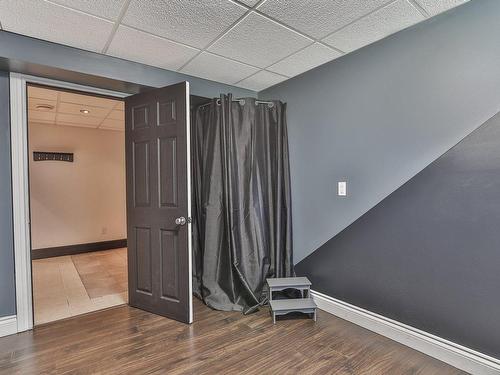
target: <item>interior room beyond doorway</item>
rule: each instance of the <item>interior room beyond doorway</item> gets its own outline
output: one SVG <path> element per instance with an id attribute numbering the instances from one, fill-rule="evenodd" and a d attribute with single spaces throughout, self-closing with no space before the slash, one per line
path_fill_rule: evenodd
<path id="1" fill-rule="evenodd" d="M 34 325 L 41 324 L 127 303 L 128 297 L 125 173 L 124 110 L 122 100 L 79 92 L 42 86 L 28 85 L 27 91 L 28 109 L 28 146 L 31 230 L 31 246 Z"/>

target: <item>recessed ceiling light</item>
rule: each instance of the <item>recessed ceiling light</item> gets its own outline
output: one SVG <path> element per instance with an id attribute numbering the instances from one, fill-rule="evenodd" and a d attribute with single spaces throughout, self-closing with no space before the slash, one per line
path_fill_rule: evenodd
<path id="1" fill-rule="evenodd" d="M 91 112 L 87 109 L 82 109 L 79 111 L 83 114 L 88 114 Z"/>
<path id="2" fill-rule="evenodd" d="M 53 105 L 47 104 L 39 104 L 34 107 L 38 110 L 53 110 L 55 107 Z"/>

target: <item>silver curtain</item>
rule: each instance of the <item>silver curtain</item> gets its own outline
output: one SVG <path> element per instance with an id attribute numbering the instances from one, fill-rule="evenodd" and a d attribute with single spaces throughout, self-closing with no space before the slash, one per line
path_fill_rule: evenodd
<path id="1" fill-rule="evenodd" d="M 293 275 L 291 203 L 288 145 L 285 111 L 287 105 L 275 100 L 271 108 L 265 104 L 256 104 L 254 98 L 245 98 L 243 105 L 233 100 L 232 95 L 222 95 L 219 100 L 213 99 L 209 104 L 195 108 L 192 114 L 193 220 L 193 292 L 209 306 L 218 310 L 252 312 L 260 305 L 266 302 L 265 281 L 267 277 L 288 277 Z"/>

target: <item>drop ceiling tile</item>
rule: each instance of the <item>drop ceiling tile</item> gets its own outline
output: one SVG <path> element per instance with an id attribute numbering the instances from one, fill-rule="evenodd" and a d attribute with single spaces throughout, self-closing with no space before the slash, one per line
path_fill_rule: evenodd
<path id="1" fill-rule="evenodd" d="M 118 120 L 107 118 L 109 119 L 105 119 L 99 127 L 99 129 L 118 130 L 124 130 L 124 121 L 122 120 Z"/>
<path id="2" fill-rule="evenodd" d="M 111 111 L 111 112 L 107 117 L 107 119 L 110 119 L 124 121 L 124 111 L 122 110 L 117 110 L 115 109 Z"/>
<path id="3" fill-rule="evenodd" d="M 200 48 L 206 46 L 246 12 L 246 8 L 231 1 L 227 0 L 196 1 L 174 0 L 132 0 L 123 20 L 124 24 L 170 39 Z"/>
<path id="4" fill-rule="evenodd" d="M 237 85 L 242 87 L 256 91 L 259 91 L 283 81 L 288 78 L 268 71 L 262 70 L 254 75 L 243 80 L 238 83 Z"/>
<path id="5" fill-rule="evenodd" d="M 84 114 L 84 116 L 89 117 L 98 117 L 103 119 L 109 114 L 110 110 L 106 108 L 84 105 L 68 103 L 60 102 L 58 108 L 58 113 L 72 114 L 79 116 L 83 114 L 80 111 L 84 109 L 89 110 L 89 114 Z"/>
<path id="6" fill-rule="evenodd" d="M 267 68 L 267 70 L 287 76 L 292 77 L 332 60 L 342 55 L 342 54 L 330 48 L 319 43 L 314 43 L 313 45 L 309 46 L 302 50 Z"/>
<path id="7" fill-rule="evenodd" d="M 65 103 L 70 103 L 77 104 L 83 106 L 91 106 L 96 107 L 107 108 L 112 109 L 120 101 L 89 95 L 78 94 L 73 92 L 69 92 L 61 91 L 59 94 L 60 102 Z"/>
<path id="8" fill-rule="evenodd" d="M 396 32 L 412 25 L 424 19 L 421 13 L 412 5 L 405 0 L 398 0 L 375 12 L 351 24 L 322 40 L 332 46 L 340 49 L 346 52 L 349 52 L 374 42 Z"/>
<path id="9" fill-rule="evenodd" d="M 58 91 L 39 87 L 35 86 L 28 86 L 28 97 L 31 98 L 36 98 L 50 100 L 57 101 Z"/>
<path id="10" fill-rule="evenodd" d="M 260 67 L 266 67 L 312 43 L 312 40 L 301 35 L 257 13 L 251 12 L 248 16 L 239 23 L 210 47 L 209 51 L 249 64 Z"/>
<path id="11" fill-rule="evenodd" d="M 79 115 L 63 114 L 59 113 L 57 116 L 56 123 L 59 125 L 81 126 L 86 127 L 96 127 L 102 122 L 101 118 L 92 117 L 88 117 L 83 115 Z"/>
<path id="12" fill-rule="evenodd" d="M 129 60 L 166 69 L 177 70 L 198 52 L 199 50 L 140 31 L 124 26 L 120 26 L 117 31 L 108 49 L 107 54 Z"/>
<path id="13" fill-rule="evenodd" d="M 286 24 L 315 38 L 322 38 L 364 15 L 365 15 L 388 2 L 388 0 L 316 0 L 312 1 L 296 0 L 268 0 L 256 8 L 260 11 Z"/>
<path id="14" fill-rule="evenodd" d="M 259 69 L 254 67 L 218 56 L 212 54 L 207 52 L 203 52 L 184 67 L 181 71 L 184 73 L 208 79 L 215 81 L 229 84 L 233 84 L 257 72 Z"/>
<path id="15" fill-rule="evenodd" d="M 52 112 L 48 111 L 36 111 L 30 110 L 28 113 L 28 121 L 30 122 L 53 123 L 54 123 L 56 115 L 55 111 Z"/>
<path id="16" fill-rule="evenodd" d="M 118 101 L 114 108 L 114 109 L 124 111 L 124 102 L 122 101 Z"/>
<path id="17" fill-rule="evenodd" d="M 106 1 L 98 0 L 49 0 L 52 2 L 97 16 L 115 21 L 118 17 L 123 6 L 126 0 L 104 0 Z"/>
<path id="18" fill-rule="evenodd" d="M 436 15 L 447 10 L 463 4 L 469 1 L 467 0 L 416 0 L 431 16 Z"/>
<path id="19" fill-rule="evenodd" d="M 100 52 L 104 46 L 111 32 L 113 26 L 112 22 L 93 16 L 44 1 L 16 0 L 3 0 L 0 7 L 1 21 L 4 30 L 22 34 L 37 38 L 46 40 L 92 51 Z"/>
<path id="20" fill-rule="evenodd" d="M 257 4 L 259 0 L 240 0 L 240 1 L 248 6 L 252 7 L 256 4 Z"/>

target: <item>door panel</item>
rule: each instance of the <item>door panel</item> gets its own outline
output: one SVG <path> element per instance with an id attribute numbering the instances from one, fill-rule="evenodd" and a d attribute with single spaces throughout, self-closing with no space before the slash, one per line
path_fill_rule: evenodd
<path id="1" fill-rule="evenodd" d="M 132 116 L 132 130 L 136 130 L 150 126 L 149 125 L 148 116 L 149 118 L 149 105 L 145 104 L 147 105 L 141 105 L 133 107 L 132 110 L 133 115 Z"/>
<path id="2" fill-rule="evenodd" d="M 135 251 L 137 267 L 136 282 L 137 290 L 145 293 L 152 294 L 152 277 L 151 260 L 152 256 L 151 241 L 151 233 L 150 228 L 143 228 L 135 227 Z"/>
<path id="3" fill-rule="evenodd" d="M 162 230 L 161 245 L 162 265 L 161 263 L 162 271 L 162 298 L 177 300 L 179 299 L 179 285 L 178 281 L 179 267 L 179 250 L 178 245 L 177 232 L 166 230 Z"/>
<path id="4" fill-rule="evenodd" d="M 176 104 L 175 100 L 170 100 L 158 104 L 158 111 L 159 117 L 158 126 L 165 126 L 170 124 L 175 126 L 176 120 Z"/>
<path id="5" fill-rule="evenodd" d="M 191 225 L 188 219 L 186 224 L 176 224 L 176 218 L 190 218 L 189 165 L 189 102 L 188 83 L 183 83 L 127 97 L 125 103 L 127 179 L 127 209 L 129 276 L 129 305 L 188 323 L 192 321 L 190 245 Z"/>
<path id="6" fill-rule="evenodd" d="M 177 173 L 176 142 L 176 138 L 169 137 L 159 139 L 159 154 L 160 166 L 159 170 L 160 180 L 160 205 L 162 206 L 177 207 Z"/>
<path id="7" fill-rule="evenodd" d="M 150 181 L 149 158 L 150 160 L 149 141 L 143 141 L 141 142 L 134 142 L 133 147 L 133 172 L 134 187 L 133 191 L 134 197 L 134 207 L 146 207 L 150 206 L 150 190 L 151 186 Z"/>

